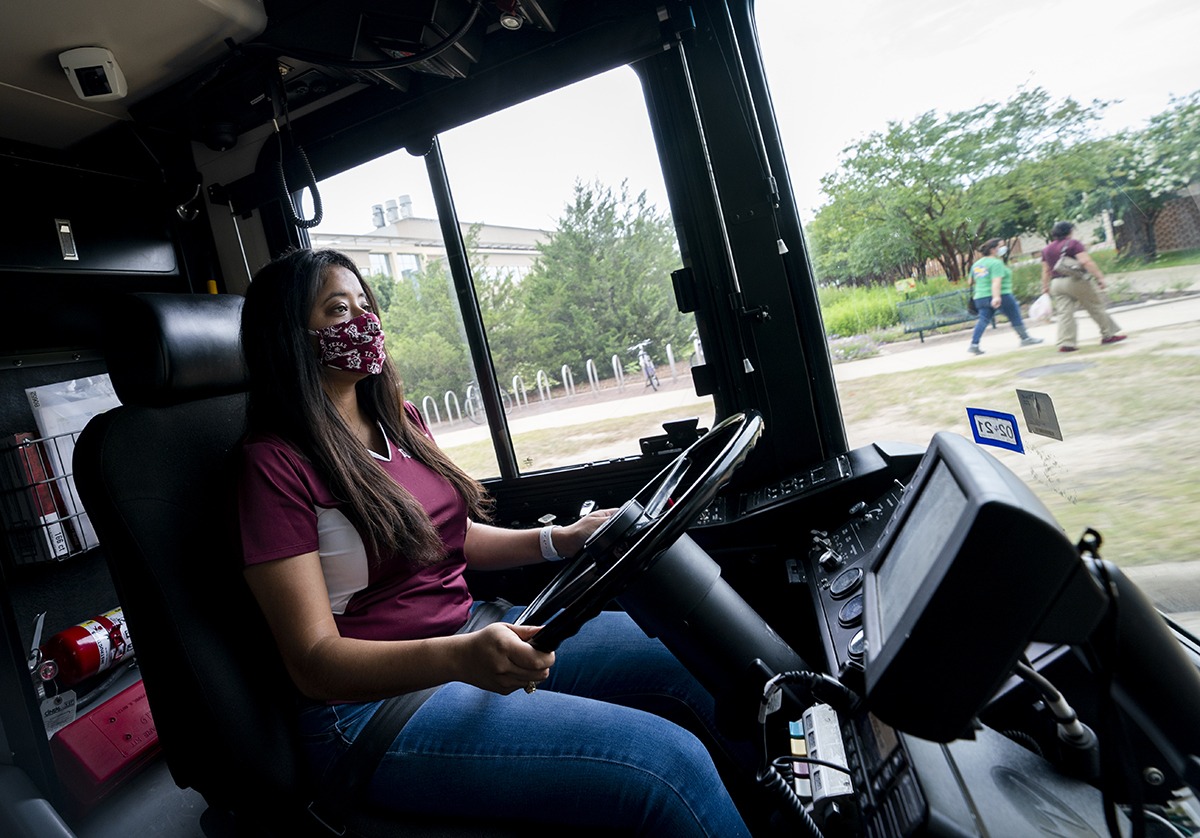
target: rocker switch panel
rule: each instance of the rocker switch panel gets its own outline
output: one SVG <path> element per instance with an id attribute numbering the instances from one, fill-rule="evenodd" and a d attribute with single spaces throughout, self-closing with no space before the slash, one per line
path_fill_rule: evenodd
<path id="1" fill-rule="evenodd" d="M 78 261 L 79 258 L 75 240 L 70 220 L 66 219 L 55 219 L 55 223 L 56 227 L 63 260 Z"/>

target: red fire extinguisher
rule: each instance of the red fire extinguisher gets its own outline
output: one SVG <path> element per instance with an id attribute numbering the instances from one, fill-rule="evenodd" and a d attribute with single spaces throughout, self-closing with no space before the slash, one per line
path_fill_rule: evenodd
<path id="1" fill-rule="evenodd" d="M 41 646 L 43 679 L 48 680 L 45 668 L 52 660 L 57 669 L 56 678 L 60 687 L 69 687 L 91 676 L 107 670 L 134 651 L 122 609 L 117 608 L 87 620 L 56 634 Z"/>

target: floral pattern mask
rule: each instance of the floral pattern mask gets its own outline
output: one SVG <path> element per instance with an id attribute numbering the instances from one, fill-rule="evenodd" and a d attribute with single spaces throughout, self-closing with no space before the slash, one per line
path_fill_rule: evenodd
<path id="1" fill-rule="evenodd" d="M 374 375 L 381 373 L 386 356 L 384 346 L 385 336 L 378 318 L 373 312 L 365 312 L 357 317 L 309 332 L 318 338 L 320 363 L 331 368 Z"/>

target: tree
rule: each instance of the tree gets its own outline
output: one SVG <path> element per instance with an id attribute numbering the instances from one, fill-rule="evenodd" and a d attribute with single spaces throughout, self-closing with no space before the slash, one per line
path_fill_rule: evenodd
<path id="1" fill-rule="evenodd" d="M 1092 188 L 1080 203 L 1080 216 L 1093 216 L 1106 209 L 1112 211 L 1117 224 L 1117 247 L 1122 254 L 1152 259 L 1158 251 L 1153 227 L 1163 209 L 1178 196 L 1180 190 L 1200 179 L 1200 90 L 1184 97 L 1173 97 L 1169 109 L 1151 118 L 1145 130 L 1122 132 L 1114 137 L 1091 144 L 1088 148 L 1099 176 Z"/>
<path id="2" fill-rule="evenodd" d="M 523 332 L 521 282 L 511 271 L 485 273 L 472 272 L 476 279 L 475 287 L 487 333 L 489 346 L 502 387 L 506 387 L 513 375 L 520 374 L 527 381 L 532 382 L 532 372 L 524 354 L 528 336 Z"/>
<path id="3" fill-rule="evenodd" d="M 428 394 L 440 402 L 447 389 L 462 394 L 466 383 L 472 379 L 472 370 L 449 271 L 444 260 L 436 259 L 426 263 L 422 270 L 393 284 L 390 304 L 380 317 L 387 336 L 386 349 L 396 362 L 408 396 L 418 401 Z"/>
<path id="4" fill-rule="evenodd" d="M 1075 213 L 1082 197 L 1096 183 L 1096 169 L 1085 142 L 1062 149 L 1052 156 L 1021 161 L 1005 174 L 979 184 L 979 190 L 997 188 L 1001 192 L 990 202 L 1005 209 L 989 235 L 1011 240 L 1024 233 L 1035 231 L 1047 236 L 1054 223 Z"/>
<path id="5" fill-rule="evenodd" d="M 380 273 L 375 273 L 364 277 L 374 292 L 381 313 L 386 312 L 390 307 L 395 287 L 395 279 Z"/>
<path id="6" fill-rule="evenodd" d="M 1053 160 L 1066 148 L 1083 137 L 1088 123 L 1098 117 L 1106 104 L 1096 101 L 1086 107 L 1069 98 L 1056 104 L 1043 89 L 1021 90 L 1007 102 L 990 103 L 941 117 L 931 110 L 908 123 L 894 122 L 845 150 L 840 169 L 822 178 L 822 187 L 831 200 L 817 215 L 837 209 L 841 227 L 852 232 L 844 253 L 865 252 L 879 239 L 878 227 L 885 228 L 893 250 L 878 257 L 873 267 L 887 266 L 895 273 L 912 259 L 937 261 L 952 282 L 962 277 L 977 246 L 993 235 L 1013 234 L 1039 211 L 1028 200 L 1016 201 L 1021 182 L 1009 176 L 1022 169 L 1031 173 L 1033 163 Z"/>
<path id="7" fill-rule="evenodd" d="M 556 377 L 563 364 L 582 374 L 585 361 L 592 358 L 605 369 L 604 360 L 647 337 L 657 346 L 686 344 L 692 323 L 676 309 L 669 274 L 679 263 L 672 223 L 647 203 L 645 193 L 631 199 L 624 183 L 619 190 L 576 182 L 574 198 L 524 279 L 490 270 L 478 247 L 479 227 L 467 231 L 464 241 L 492 357 L 502 388 L 518 372 L 530 383 L 539 368 Z M 390 353 L 395 357 L 409 397 L 418 401 L 428 394 L 441 402 L 444 392 L 454 390 L 462 400 L 466 384 L 474 378 L 452 277 L 444 260 L 429 260 L 418 273 L 391 284 L 388 304 L 379 300 Z"/>
<path id="8" fill-rule="evenodd" d="M 647 203 L 645 191 L 632 198 L 624 181 L 618 189 L 576 181 L 574 196 L 547 242 L 541 245 L 531 273 L 519 284 L 519 328 L 522 358 L 540 368 L 556 373 L 564 363 L 579 371 L 588 358 L 599 362 L 647 337 L 658 347 L 667 343 L 684 344 L 692 327 L 687 318 L 677 310 L 669 274 L 680 264 L 671 220 Z"/>
<path id="9" fill-rule="evenodd" d="M 418 401 L 427 395 L 436 399 L 441 406 L 445 391 L 452 390 L 463 400 L 467 384 L 475 380 L 458 297 L 448 265 L 444 259 L 429 259 L 417 273 L 395 281 L 375 276 L 372 283 L 379 299 L 389 352 L 397 360 L 407 396 Z M 481 225 L 474 225 L 464 233 L 464 242 L 468 263 L 488 332 L 493 356 L 506 359 L 496 365 L 501 372 L 509 368 L 508 359 L 518 353 L 525 340 L 517 331 L 515 320 L 521 304 L 517 296 L 517 284 L 511 275 L 494 276 L 478 244 Z M 379 293 L 380 284 L 388 287 L 386 296 Z"/>
<path id="10" fill-rule="evenodd" d="M 863 210 L 859 201 L 843 200 L 826 207 L 808 226 L 806 231 L 812 248 L 816 272 L 823 282 L 834 284 L 869 284 L 907 276 L 924 276 L 925 258 L 905 226 L 894 219 L 877 223 L 867 223 L 862 220 L 871 214 L 869 209 Z M 885 201 L 878 193 L 872 199 Z"/>

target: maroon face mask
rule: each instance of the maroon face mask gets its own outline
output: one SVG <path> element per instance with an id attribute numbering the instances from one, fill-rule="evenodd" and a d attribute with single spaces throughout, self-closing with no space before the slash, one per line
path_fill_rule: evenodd
<path id="1" fill-rule="evenodd" d="M 366 312 L 354 318 L 309 332 L 318 338 L 320 355 L 319 360 L 324 366 L 352 372 L 360 372 L 374 375 L 381 372 L 386 356 L 384 349 L 385 336 L 378 318 L 373 312 Z"/>

